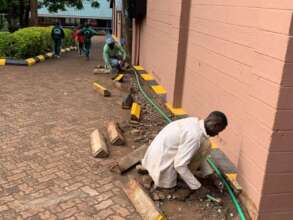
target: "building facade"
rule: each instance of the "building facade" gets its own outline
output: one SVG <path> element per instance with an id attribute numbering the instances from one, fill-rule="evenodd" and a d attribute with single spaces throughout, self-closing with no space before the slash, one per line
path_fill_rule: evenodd
<path id="1" fill-rule="evenodd" d="M 253 219 L 270 220 L 280 219 L 285 220 L 292 220 L 293 212 L 293 83 L 293 50 L 292 37 L 293 25 L 292 21 L 293 7 L 293 1 L 289 0 L 236 0 L 148 0 L 147 15 L 143 21 L 134 23 L 133 46 L 132 53 L 135 57 L 132 62 L 141 65 L 156 77 L 157 81 L 168 90 L 168 101 L 172 103 L 174 107 L 183 107 L 190 115 L 205 117 L 210 111 L 220 110 L 226 113 L 229 119 L 229 127 L 217 140 L 221 148 L 239 170 L 238 179 L 244 189 L 243 195 L 245 203 Z"/>
<path id="2" fill-rule="evenodd" d="M 74 8 L 66 7 L 66 11 L 59 11 L 55 13 L 49 12 L 47 8 L 45 7 L 38 9 L 38 14 L 39 24 L 46 26 L 51 25 L 58 21 L 64 26 L 69 27 L 73 27 L 77 26 L 81 24 L 90 23 L 94 28 L 109 31 L 111 30 L 112 22 L 112 11 L 107 0 L 99 0 L 100 5 L 97 9 L 91 6 L 91 2 L 87 1 L 83 1 L 84 8 L 79 10 Z"/>

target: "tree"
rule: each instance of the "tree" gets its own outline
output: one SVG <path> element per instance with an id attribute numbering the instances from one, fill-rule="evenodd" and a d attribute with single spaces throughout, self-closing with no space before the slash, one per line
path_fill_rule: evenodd
<path id="1" fill-rule="evenodd" d="M 42 6 L 46 6 L 50 12 L 58 12 L 58 10 L 64 11 L 68 7 L 73 7 L 79 9 L 83 9 L 83 2 L 88 1 L 92 3 L 92 7 L 99 7 L 99 0 L 42 0 L 0 0 L 0 12 L 5 13 L 8 23 L 10 31 L 14 31 L 19 28 L 25 27 L 29 25 L 29 15 L 31 15 L 31 20 L 30 25 L 37 25 L 37 12 L 38 8 Z"/>
<path id="2" fill-rule="evenodd" d="M 53 0 L 43 0 L 41 4 L 47 7 L 49 11 L 54 12 L 58 12 L 58 10 L 62 10 L 62 11 L 66 10 L 66 7 L 74 7 L 78 9 L 82 9 L 83 7 L 83 0 L 57 0 L 59 1 Z M 99 1 L 97 0 L 84 0 L 91 2 L 92 7 L 99 7 Z"/>
<path id="3" fill-rule="evenodd" d="M 36 0 L 30 0 L 30 4 L 31 16 L 31 24 L 32 26 L 36 26 L 38 23 L 38 1 Z"/>

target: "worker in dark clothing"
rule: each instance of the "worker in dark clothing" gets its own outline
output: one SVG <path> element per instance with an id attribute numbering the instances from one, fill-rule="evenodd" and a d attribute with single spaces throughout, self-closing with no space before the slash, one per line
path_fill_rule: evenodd
<path id="1" fill-rule="evenodd" d="M 60 57 L 60 53 L 61 49 L 62 41 L 63 40 L 65 36 L 64 31 L 60 25 L 60 24 L 58 21 L 55 26 L 53 28 L 51 32 L 51 36 L 54 42 L 54 55 L 58 58 Z"/>
<path id="2" fill-rule="evenodd" d="M 97 32 L 91 28 L 89 24 L 86 24 L 84 28 L 80 31 L 80 34 L 84 36 L 84 51 L 87 58 L 89 60 L 90 55 L 91 43 L 91 38 L 96 35 L 97 35 Z"/>

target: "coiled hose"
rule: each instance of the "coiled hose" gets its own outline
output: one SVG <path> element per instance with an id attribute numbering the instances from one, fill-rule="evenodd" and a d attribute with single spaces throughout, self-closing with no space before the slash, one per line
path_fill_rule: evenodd
<path id="1" fill-rule="evenodd" d="M 241 220 L 246 220 L 245 214 L 244 213 L 231 187 L 224 177 L 222 173 L 213 162 L 210 158 L 208 158 L 208 162 L 215 172 L 219 177 L 223 183 L 233 203 L 233 204 L 237 211 Z M 140 82 L 139 74 L 137 72 L 135 68 L 132 68 L 135 74 L 136 81 L 140 92 L 141 92 L 144 97 L 149 103 L 164 119 L 166 123 L 168 123 L 172 122 L 171 118 L 169 118 L 167 114 L 147 95 L 142 86 Z"/>

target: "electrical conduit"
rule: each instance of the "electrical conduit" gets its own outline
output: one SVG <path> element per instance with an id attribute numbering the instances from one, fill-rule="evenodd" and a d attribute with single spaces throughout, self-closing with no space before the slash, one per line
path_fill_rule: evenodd
<path id="1" fill-rule="evenodd" d="M 216 166 L 210 158 L 208 158 L 208 162 L 210 165 L 212 167 L 223 183 L 228 192 L 229 195 L 238 213 L 241 220 L 246 220 L 245 214 L 244 213 L 232 189 L 228 182 L 226 180 L 221 172 Z M 166 122 L 167 123 L 173 122 L 172 121 L 164 111 L 160 109 L 160 108 L 146 93 L 142 87 L 141 83 L 140 82 L 139 76 L 136 70 L 133 68 L 135 75 L 137 84 L 140 91 L 144 97 L 157 112 L 163 117 Z"/>

